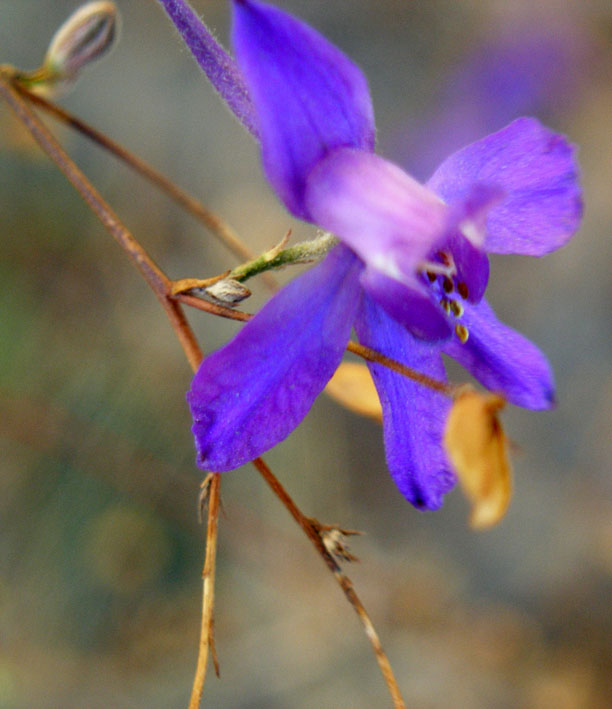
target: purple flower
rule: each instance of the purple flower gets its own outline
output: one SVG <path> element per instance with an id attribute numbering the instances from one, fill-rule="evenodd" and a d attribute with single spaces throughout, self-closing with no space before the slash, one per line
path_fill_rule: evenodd
<path id="1" fill-rule="evenodd" d="M 460 361 L 481 383 L 519 405 L 534 409 L 550 408 L 554 395 L 552 372 L 544 356 L 533 344 L 497 320 L 483 296 L 489 275 L 487 253 L 517 253 L 540 256 L 565 244 L 577 227 L 582 209 L 572 146 L 533 119 L 524 118 L 450 156 L 423 187 L 395 165 L 373 154 L 375 131 L 370 95 L 362 72 L 342 53 L 311 28 L 284 12 L 252 0 L 234 0 L 233 41 L 237 64 L 219 47 L 184 0 L 160 0 L 204 69 L 233 111 L 261 142 L 263 166 L 270 183 L 291 213 L 334 233 L 342 242 L 320 263 L 276 294 L 230 343 L 205 359 L 196 375 L 189 395 L 200 468 L 221 471 L 238 467 L 280 442 L 299 424 L 339 364 L 353 327 L 362 343 L 439 380 L 445 379 L 442 351 Z M 436 509 L 456 480 L 440 444 L 449 400 L 375 363 L 370 368 L 382 403 L 386 454 L 390 473 L 403 495 L 418 508 Z M 218 81 L 220 56 L 223 60 L 225 83 Z"/>

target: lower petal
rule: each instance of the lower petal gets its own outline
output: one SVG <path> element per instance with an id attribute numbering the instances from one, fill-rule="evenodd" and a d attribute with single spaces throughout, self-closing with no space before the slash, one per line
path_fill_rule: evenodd
<path id="1" fill-rule="evenodd" d="M 379 364 L 368 363 L 382 404 L 386 457 L 390 473 L 402 494 L 418 509 L 435 509 L 441 506 L 443 495 L 453 487 L 455 479 L 442 447 L 443 430 L 450 403 L 446 397 L 400 375 Z M 368 296 L 364 296 L 355 326 L 360 342 L 423 373 L 440 380 L 445 380 L 444 366 L 437 347 L 415 339 L 393 320 Z"/>
<path id="2" fill-rule="evenodd" d="M 483 300 L 477 305 L 466 304 L 460 323 L 467 328 L 469 335 L 466 343 L 462 344 L 455 338 L 444 343 L 443 351 L 455 359 L 473 374 L 476 379 L 490 390 L 501 394 L 511 403 L 530 409 L 546 409 L 554 406 L 554 384 L 552 371 L 546 357 L 532 342 L 498 320 L 487 301 Z"/>
<path id="3" fill-rule="evenodd" d="M 235 468 L 255 458 L 282 440 L 300 423 L 340 362 L 347 343 L 360 299 L 358 275 L 362 265 L 345 247 L 339 246 L 330 253 L 323 262 L 293 281 L 270 300 L 230 343 L 205 359 L 197 372 L 187 397 L 194 420 L 193 430 L 196 442 L 198 465 L 205 470 L 222 471 Z"/>

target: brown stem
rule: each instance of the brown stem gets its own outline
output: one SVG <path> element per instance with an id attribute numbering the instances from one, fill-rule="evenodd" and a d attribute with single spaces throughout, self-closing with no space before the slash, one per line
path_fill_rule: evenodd
<path id="1" fill-rule="evenodd" d="M 215 315 L 226 318 L 245 322 L 249 320 L 253 317 L 251 314 L 236 310 L 204 300 L 198 297 L 183 293 L 181 293 L 170 297 L 175 301 L 178 301 L 184 304 Z"/>
<path id="2" fill-rule="evenodd" d="M 177 186 L 156 169 L 121 145 L 111 139 L 65 109 L 42 97 L 32 93 L 26 88 L 14 83 L 15 88 L 31 102 L 39 107 L 53 117 L 79 132 L 112 154 L 166 194 L 203 224 L 241 261 L 251 261 L 254 255 L 225 221 L 209 210 L 198 200 L 184 190 Z M 263 273 L 262 277 L 268 286 L 275 290 L 279 286 L 271 274 Z"/>
<path id="3" fill-rule="evenodd" d="M 252 463 L 313 544 L 325 563 L 331 571 L 357 614 L 364 628 L 372 647 L 385 682 L 393 699 L 394 709 L 405 709 L 405 705 L 389 661 L 383 648 L 378 635 L 368 614 L 354 589 L 352 582 L 342 571 L 335 559 L 329 552 L 325 546 L 319 532 L 320 527 L 302 513 L 280 482 L 274 475 L 262 458 L 256 458 Z"/>
<path id="4" fill-rule="evenodd" d="M 368 361 L 380 364 L 420 384 L 449 397 L 453 397 L 456 390 L 456 388 L 441 381 L 428 376 L 380 353 L 375 350 L 350 340 L 346 349 Z"/>

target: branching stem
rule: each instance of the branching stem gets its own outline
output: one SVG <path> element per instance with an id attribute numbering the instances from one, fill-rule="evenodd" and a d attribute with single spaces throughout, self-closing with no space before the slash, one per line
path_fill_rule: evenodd
<path id="1" fill-rule="evenodd" d="M 154 292 L 167 314 L 191 367 L 195 372 L 202 359 L 202 353 L 182 310 L 181 302 L 191 305 L 197 300 L 199 308 L 221 316 L 244 320 L 250 319 L 250 315 L 212 304 L 185 294 L 172 295 L 172 283 L 122 223 L 92 184 L 71 159 L 13 86 L 9 75 L 0 70 L 0 95 L 5 99 L 45 153 L 51 158 L 126 253 Z M 340 585 L 363 625 L 367 636 L 373 648 L 384 679 L 392 696 L 395 709 L 406 709 L 390 665 L 373 625 L 350 581 L 326 547 L 320 535 L 320 526 L 302 513 L 281 484 L 261 458 L 256 458 L 253 464 L 311 541 Z M 214 593 L 220 490 L 220 476 L 213 473 L 209 488 L 206 554 L 203 571 L 203 605 L 198 660 L 189 709 L 198 709 L 201 701 L 210 651 L 218 671 L 214 647 Z M 367 359 L 380 362 L 407 376 L 416 378 L 408 368 L 366 348 L 348 348 Z M 421 383 L 426 379 L 419 375 Z"/>

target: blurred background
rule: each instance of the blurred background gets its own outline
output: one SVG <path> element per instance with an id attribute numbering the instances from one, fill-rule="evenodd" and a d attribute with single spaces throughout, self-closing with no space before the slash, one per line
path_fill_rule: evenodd
<path id="1" fill-rule="evenodd" d="M 534 115 L 579 145 L 586 207 L 582 230 L 565 249 L 542 260 L 494 258 L 488 296 L 502 318 L 543 347 L 556 371 L 559 407 L 553 412 L 508 411 L 504 417 L 508 433 L 517 442 L 515 494 L 510 512 L 496 529 L 477 534 L 467 528 L 468 505 L 456 490 L 438 513 L 417 513 L 399 494 L 386 472 L 380 427 L 322 396 L 300 428 L 265 458 L 307 514 L 368 533 L 351 544 L 361 562 L 346 569 L 374 620 L 410 708 L 574 709 L 612 706 L 612 130 L 612 6 L 608 0 L 336 0 L 279 0 L 278 5 L 305 18 L 353 57 L 369 77 L 377 115 L 380 152 L 424 179 L 446 154 L 523 114 Z M 191 689 L 199 633 L 204 530 L 197 522 L 196 503 L 202 473 L 196 469 L 185 398 L 191 372 L 158 303 L 128 261 L 55 168 L 37 149 L 5 105 L 0 104 L 0 639 L 0 708 L 186 707 Z M 374 657 L 350 606 L 306 540 L 251 466 L 224 475 L 215 621 L 221 680 L 209 674 L 203 706 L 236 709 L 366 708 L 391 706 Z M 222 107 L 155 0 L 117 0 L 124 19 L 121 40 L 113 55 L 89 70 L 63 105 L 145 158 L 231 223 L 255 252 L 270 248 L 292 226 L 295 239 L 310 237 L 312 229 L 289 218 L 261 176 L 256 145 Z M 200 225 L 119 163 L 69 130 L 50 123 L 71 154 L 170 277 L 213 276 L 236 262 Z M 73 0 L 0 0 L 0 60 L 28 70 L 38 66 L 51 35 L 78 3 Z M 210 352 L 237 331 L 237 325 L 195 311 L 188 313 L 204 349 Z M 226 0 L 194 0 L 194 6 L 227 43 L 230 10 Z M 251 311 L 266 299 L 265 285 L 255 282 Z"/>

